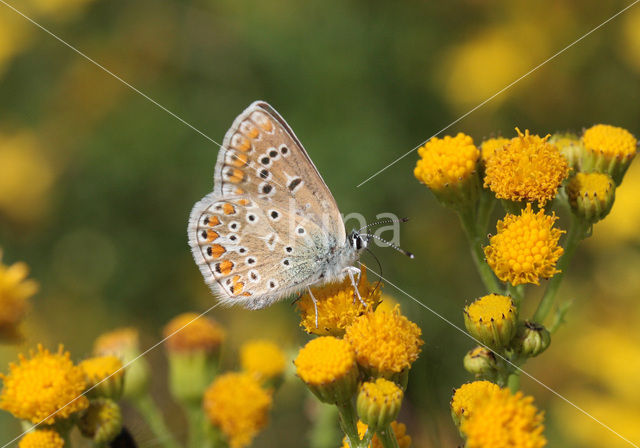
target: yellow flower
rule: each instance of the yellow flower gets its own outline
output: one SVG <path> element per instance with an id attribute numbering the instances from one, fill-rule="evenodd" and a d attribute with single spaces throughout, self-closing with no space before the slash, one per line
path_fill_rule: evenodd
<path id="1" fill-rule="evenodd" d="M 51 429 L 37 429 L 24 435 L 18 444 L 18 448 L 64 448 L 64 440 L 57 432 Z"/>
<path id="2" fill-rule="evenodd" d="M 244 343 L 240 349 L 240 357 L 242 369 L 247 372 L 253 375 L 260 381 L 269 381 L 281 376 L 285 369 L 286 358 L 279 346 L 271 341 L 265 340 L 254 340 Z"/>
<path id="3" fill-rule="evenodd" d="M 481 145 L 481 157 L 484 163 L 492 156 L 497 152 L 495 151 L 503 150 L 506 145 L 510 143 L 510 139 L 502 137 L 495 138 L 491 138 L 484 141 Z"/>
<path id="4" fill-rule="evenodd" d="M 518 137 L 513 138 L 505 148 L 487 160 L 485 174 L 484 186 L 490 188 L 495 194 L 497 198 L 515 201 L 538 202 L 542 207 L 547 202 L 554 198 L 561 183 L 568 176 L 569 168 L 567 161 L 560 153 L 557 147 L 547 141 L 549 137 L 541 138 L 536 135 L 530 135 L 527 129 L 523 135 L 517 127 Z"/>
<path id="5" fill-rule="evenodd" d="M 44 349 L 39 344 L 37 353 L 31 352 L 31 359 L 19 354 L 20 364 L 10 363 L 10 373 L 0 375 L 3 381 L 3 388 L 0 394 L 0 408 L 12 413 L 16 418 L 28 420 L 35 424 L 43 421 L 47 424 L 51 424 L 76 412 L 86 409 L 89 403 L 88 399 L 82 395 L 86 387 L 85 375 L 83 370 L 71 362 L 69 352 L 65 352 L 61 345 L 55 354 Z"/>
<path id="6" fill-rule="evenodd" d="M 33 280 L 26 279 L 28 272 L 27 264 L 19 262 L 9 266 L 2 264 L 2 251 L 0 248 L 0 338 L 12 340 L 19 339 L 20 335 L 18 327 L 26 312 L 28 307 L 28 299 L 35 294 L 38 288 L 37 283 Z"/>
<path id="7" fill-rule="evenodd" d="M 112 398 L 119 398 L 122 392 L 124 381 L 124 373 L 123 364 L 120 358 L 112 355 L 95 357 L 84 360 L 79 365 L 83 370 L 87 379 L 87 386 L 92 389 L 89 393 L 93 395 L 97 395 Z"/>
<path id="8" fill-rule="evenodd" d="M 93 0 L 29 0 L 33 8 L 33 10 L 39 14 L 46 15 L 62 19 L 66 19 L 78 14 Z"/>
<path id="9" fill-rule="evenodd" d="M 139 339 L 138 331 L 134 328 L 121 328 L 103 334 L 98 337 L 94 343 L 94 355 L 99 356 L 113 355 L 120 358 L 127 371 L 124 381 L 124 387 L 123 396 L 130 398 L 135 398 L 145 394 L 148 388 L 150 373 L 148 364 L 144 358 L 140 358 Z M 135 358 L 136 362 L 132 362 Z"/>
<path id="10" fill-rule="evenodd" d="M 477 339 L 484 344 L 496 348 L 500 348 L 508 345 L 515 333 L 517 320 L 517 310 L 510 297 L 496 294 L 489 294 L 478 299 L 464 308 L 464 319 L 467 330 Z"/>
<path id="11" fill-rule="evenodd" d="M 365 370 L 373 376 L 381 376 L 391 379 L 398 379 L 398 375 L 406 373 L 418 356 L 423 342 L 421 338 L 421 330 L 417 325 L 400 314 L 397 306 L 393 311 L 389 312 L 381 310 L 370 312 L 360 317 L 347 329 L 345 338 L 354 348 L 357 361 Z"/>
<path id="12" fill-rule="evenodd" d="M 365 382 L 361 385 L 357 400 L 357 410 L 360 420 L 370 426 L 375 430 L 382 429 L 391 423 L 397 416 L 401 406 L 403 397 L 403 391 L 394 382 L 378 377 L 375 381 Z"/>
<path id="13" fill-rule="evenodd" d="M 167 337 L 166 346 L 169 351 L 182 352 L 204 351 L 209 353 L 218 351 L 225 338 L 225 332 L 217 322 L 210 318 L 194 313 L 183 313 L 171 320 L 165 327 L 163 332 L 165 337 Z"/>
<path id="14" fill-rule="evenodd" d="M 520 391 L 513 395 L 508 389 L 503 389 L 494 393 L 489 397 L 475 403 L 475 407 L 470 415 L 462 420 L 460 428 L 467 438 L 466 448 L 540 448 L 545 446 L 547 441 L 543 434 L 543 415 L 533 404 L 533 397 L 525 396 Z"/>
<path id="15" fill-rule="evenodd" d="M 456 389 L 452 398 L 451 405 L 452 415 L 458 424 L 462 418 L 468 418 L 475 410 L 479 402 L 486 401 L 495 393 L 500 391 L 500 387 L 493 383 L 488 381 L 483 380 L 464 384 L 460 388 Z"/>
<path id="16" fill-rule="evenodd" d="M 612 178 L 607 174 L 594 172 L 592 173 L 578 173 L 572 177 L 566 187 L 567 193 L 572 210 L 583 219 L 591 223 L 594 223 L 604 218 L 610 211 L 613 205 L 615 198 L 615 184 Z"/>
<path id="17" fill-rule="evenodd" d="M 406 425 L 395 421 L 390 424 L 398 443 L 398 448 L 410 448 L 412 440 L 410 436 L 406 434 Z M 358 434 L 361 439 L 363 439 L 368 428 L 366 424 L 359 420 L 357 423 Z M 371 442 L 367 448 L 383 448 L 383 444 L 379 439 L 377 435 L 374 435 Z M 350 448 L 346 437 L 344 437 L 342 447 L 340 448 Z"/>
<path id="18" fill-rule="evenodd" d="M 294 362 L 298 376 L 305 382 L 310 389 L 321 401 L 329 403 L 343 403 L 350 399 L 355 393 L 357 388 L 358 372 L 355 355 L 352 347 L 344 340 L 329 336 L 323 336 L 309 341 L 299 352 Z"/>
<path id="19" fill-rule="evenodd" d="M 219 375 L 204 394 L 204 409 L 207 417 L 212 424 L 220 429 L 227 438 L 231 448 L 241 448 L 249 445 L 257 433 L 267 425 L 268 419 L 268 413 L 272 405 L 272 397 L 267 391 L 263 390 L 258 382 L 249 374 L 233 372 Z"/>
<path id="20" fill-rule="evenodd" d="M 363 301 L 367 304 L 366 308 L 354 294 L 354 289 L 350 278 L 346 277 L 342 282 L 325 285 L 320 287 L 312 288 L 312 292 L 317 302 L 318 316 L 318 323 L 316 327 L 316 311 L 312 300 L 308 293 L 304 294 L 297 303 L 299 309 L 301 313 L 301 326 L 309 333 L 320 335 L 342 336 L 349 325 L 359 316 L 366 312 L 370 308 L 376 308 L 380 300 L 380 285 L 369 283 L 367 279 L 366 267 L 363 266 L 358 285 L 358 290 Z"/>
<path id="21" fill-rule="evenodd" d="M 421 158 L 417 163 L 414 172 L 415 177 L 432 191 L 440 201 L 447 205 L 460 205 L 472 203 L 477 198 L 479 191 L 479 179 L 477 173 L 477 163 L 480 153 L 470 136 L 460 133 L 454 137 L 446 136 L 441 139 L 436 137 L 432 138 L 423 146 L 417 150 Z"/>
<path id="22" fill-rule="evenodd" d="M 489 265 L 498 278 L 515 286 L 520 284 L 529 283 L 539 284 L 539 278 L 549 278 L 560 271 L 556 269 L 556 264 L 564 250 L 558 243 L 560 236 L 564 231 L 554 228 L 553 225 L 557 218 L 554 214 L 545 216 L 544 209 L 535 214 L 528 203 L 526 209 L 522 210 L 520 216 L 507 214 L 505 218 L 497 223 L 497 235 L 491 237 L 489 245 L 483 249 Z"/>
<path id="23" fill-rule="evenodd" d="M 586 149 L 583 171 L 596 171 L 608 174 L 613 178 L 618 186 L 621 182 L 623 177 L 631 162 L 635 156 L 637 151 L 637 141 L 633 135 L 625 129 L 609 125 L 598 124 L 586 130 L 582 136 L 582 140 Z"/>

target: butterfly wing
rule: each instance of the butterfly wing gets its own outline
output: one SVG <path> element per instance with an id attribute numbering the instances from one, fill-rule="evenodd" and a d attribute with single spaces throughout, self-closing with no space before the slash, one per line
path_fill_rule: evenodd
<path id="1" fill-rule="evenodd" d="M 346 237 L 343 224 L 335 200 L 299 141 L 284 120 L 265 102 L 255 102 L 237 117 L 226 135 L 218 157 L 214 178 L 214 191 L 195 205 L 192 211 L 189 226 L 189 239 L 194 257 L 207 283 L 223 302 L 229 304 L 241 304 L 249 308 L 261 308 L 293 292 L 318 281 L 323 274 L 319 267 L 333 248 L 344 246 Z"/>

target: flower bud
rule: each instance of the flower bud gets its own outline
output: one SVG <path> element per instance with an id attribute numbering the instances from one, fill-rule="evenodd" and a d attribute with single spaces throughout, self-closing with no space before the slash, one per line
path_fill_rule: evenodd
<path id="1" fill-rule="evenodd" d="M 346 340 L 328 336 L 315 338 L 307 343 L 300 351 L 294 362 L 298 376 L 302 379 L 310 390 L 323 402 L 331 404 L 343 404 L 350 400 L 356 392 L 358 384 L 358 378 L 359 374 L 354 351 L 350 344 Z"/>
<path id="2" fill-rule="evenodd" d="M 566 158 L 570 168 L 576 171 L 580 170 L 581 162 L 585 153 L 584 145 L 577 135 L 570 133 L 556 133 L 550 138 L 549 143 L 554 144 L 559 149 L 561 154 Z"/>
<path id="3" fill-rule="evenodd" d="M 357 411 L 360 420 L 374 430 L 382 429 L 391 423 L 397 416 L 400 409 L 403 397 L 403 391 L 393 382 L 382 378 L 378 378 L 373 382 L 366 382 L 361 385 L 357 400 Z"/>
<path id="4" fill-rule="evenodd" d="M 494 353 L 482 346 L 478 346 L 467 353 L 464 358 L 463 361 L 464 368 L 469 372 L 473 374 L 478 378 L 483 378 L 492 379 L 495 375 L 497 366 L 496 365 L 496 359 Z"/>
<path id="5" fill-rule="evenodd" d="M 608 174 L 618 186 L 621 182 L 623 177 L 636 154 L 637 150 L 637 140 L 630 132 L 622 128 L 608 125 L 598 124 L 586 130 L 581 138 L 586 150 L 584 159 L 582 165 L 582 171 L 587 172 L 595 171 Z"/>
<path id="6" fill-rule="evenodd" d="M 549 345 L 551 340 L 549 331 L 541 325 L 533 322 L 526 321 L 519 326 L 517 334 L 513 342 L 514 349 L 523 357 L 534 357 L 546 350 Z"/>
<path id="7" fill-rule="evenodd" d="M 570 204 L 573 212 L 584 220 L 592 224 L 597 222 L 605 217 L 610 211 L 613 205 L 615 198 L 615 183 L 609 175 L 600 173 L 578 173 L 570 179 L 566 189 Z"/>
<path id="8" fill-rule="evenodd" d="M 111 398 L 116 400 L 120 398 L 122 394 L 124 385 L 124 376 L 125 370 L 121 361 L 118 357 L 111 355 L 95 357 L 84 360 L 80 363 L 80 367 L 83 369 L 87 379 L 88 393 L 88 397 L 100 397 Z"/>
<path id="9" fill-rule="evenodd" d="M 114 401 L 104 398 L 99 398 L 92 401 L 88 409 L 78 421 L 78 428 L 84 436 L 93 440 L 96 445 L 108 444 L 119 435 L 122 429 L 122 415 L 119 407 Z"/>
<path id="10" fill-rule="evenodd" d="M 517 319 L 517 311 L 510 297 L 495 294 L 491 294 L 478 299 L 464 308 L 464 317 L 465 325 L 470 334 L 483 344 L 495 349 L 497 349 L 507 346 L 515 334 Z"/>

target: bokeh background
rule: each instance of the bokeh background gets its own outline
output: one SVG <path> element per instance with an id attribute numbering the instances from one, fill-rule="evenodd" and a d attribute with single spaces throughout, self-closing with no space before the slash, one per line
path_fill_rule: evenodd
<path id="1" fill-rule="evenodd" d="M 385 211 L 412 218 L 402 229 L 401 245 L 417 255 L 413 262 L 390 250 L 376 249 L 387 278 L 459 326 L 464 303 L 484 293 L 455 216 L 441 207 L 412 174 L 417 155 L 410 155 L 358 189 L 356 185 L 632 2 L 628 1 L 560 0 L 518 1 L 480 0 L 383 2 L 379 1 L 117 0 L 23 0 L 10 3 L 218 142 L 237 113 L 257 98 L 269 101 L 290 122 L 332 190 L 343 213 L 360 212 L 371 219 Z M 192 204 L 211 189 L 216 146 L 0 3 L 0 242 L 6 263 L 25 260 L 41 286 L 24 325 L 25 343 L 0 348 L 0 367 L 40 341 L 52 348 L 63 342 L 79 360 L 90 352 L 93 339 L 101 332 L 123 326 L 139 327 L 145 348 L 159 340 L 162 326 L 178 312 L 204 310 L 214 303 L 187 249 L 186 223 Z M 595 227 L 593 237 L 581 246 L 561 291 L 561 299 L 574 299 L 574 308 L 547 353 L 529 363 L 526 370 L 634 442 L 640 444 L 640 279 L 640 200 L 640 162 L 636 161 L 621 187 L 611 216 Z M 640 8 L 638 4 L 449 129 L 447 133 L 467 132 L 477 141 L 500 134 L 511 137 L 516 126 L 542 135 L 606 122 L 640 134 Z M 423 330 L 426 345 L 412 372 L 402 417 L 417 447 L 455 447 L 460 443 L 448 412 L 451 390 L 469 379 L 460 362 L 472 341 L 389 285 L 384 289 Z M 230 331 L 223 359 L 229 369 L 237 365 L 237 347 L 251 337 L 277 338 L 293 355 L 304 339 L 295 309 L 286 301 L 261 312 L 218 308 L 211 314 Z M 546 433 L 553 447 L 623 447 L 628 445 L 546 389 L 525 379 L 523 387 L 546 412 Z M 304 446 L 310 425 L 303 385 L 293 377 L 278 393 L 270 425 L 254 446 Z M 154 392 L 178 435 L 184 426 L 166 391 L 164 349 L 158 348 L 147 356 L 154 367 Z M 0 416 L 0 444 L 20 433 L 19 424 L 4 412 Z M 157 444 L 132 412 L 126 417 L 142 447 Z"/>

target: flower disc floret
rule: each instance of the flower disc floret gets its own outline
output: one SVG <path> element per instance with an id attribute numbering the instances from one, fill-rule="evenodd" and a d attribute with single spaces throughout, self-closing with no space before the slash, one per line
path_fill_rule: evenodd
<path id="1" fill-rule="evenodd" d="M 0 375 L 3 381 L 3 388 L 0 394 L 0 408 L 11 413 L 17 418 L 37 423 L 43 421 L 48 425 L 68 417 L 73 413 L 86 409 L 89 403 L 88 399 L 82 395 L 87 385 L 84 371 L 70 360 L 70 352 L 65 352 L 62 346 L 53 354 L 39 345 L 37 352 L 31 352 L 29 359 L 19 354 L 19 363 L 10 363 L 10 373 Z"/>
<path id="2" fill-rule="evenodd" d="M 416 324 L 408 320 L 405 316 L 401 315 L 398 306 L 392 311 L 377 310 L 373 312 L 369 312 L 357 319 L 346 331 L 345 339 L 351 344 L 355 351 L 357 361 L 366 371 L 374 376 L 379 375 L 389 379 L 394 379 L 396 375 L 406 372 L 417 358 L 420 352 L 420 348 L 424 342 L 421 338 L 421 330 Z"/>
<path id="3" fill-rule="evenodd" d="M 309 294 L 305 294 L 296 302 L 301 314 L 301 326 L 309 333 L 320 335 L 343 336 L 346 328 L 359 316 L 366 312 L 367 308 L 376 308 L 380 301 L 381 289 L 368 281 L 366 267 L 363 266 L 358 284 L 358 291 L 364 303 L 355 298 L 353 284 L 348 276 L 341 282 L 324 285 L 320 287 L 311 288 L 312 293 L 316 300 L 317 310 L 317 326 L 316 322 L 316 309 Z"/>
<path id="4" fill-rule="evenodd" d="M 482 380 L 467 383 L 456 389 L 452 398 L 451 405 L 452 414 L 457 421 L 463 418 L 469 417 L 474 411 L 479 403 L 488 400 L 495 393 L 500 391 L 500 387 L 490 381 Z"/>
<path id="5" fill-rule="evenodd" d="M 543 448 L 547 442 L 544 436 L 543 413 L 538 411 L 533 402 L 533 397 L 525 396 L 520 391 L 513 395 L 508 389 L 503 389 L 494 393 L 489 397 L 477 402 L 472 414 L 462 420 L 460 428 L 467 439 L 466 448 Z"/>
<path id="6" fill-rule="evenodd" d="M 490 243 L 484 250 L 488 264 L 499 279 L 515 286 L 526 283 L 539 284 L 540 278 L 549 278 L 560 271 L 555 266 L 564 249 L 558 244 L 560 236 L 564 231 L 552 227 L 557 218 L 555 214 L 547 215 L 541 209 L 537 214 L 532 211 L 529 203 L 519 216 L 509 214 L 497 224 L 497 234 L 490 238 Z"/>
<path id="7" fill-rule="evenodd" d="M 211 318 L 195 313 L 188 312 L 179 315 L 172 319 L 165 327 L 163 333 L 167 339 L 166 343 L 168 351 L 185 352 L 204 351 L 208 353 L 216 352 L 220 347 L 225 338 L 225 332 L 219 324 Z"/>
<path id="8" fill-rule="evenodd" d="M 501 137 L 491 138 L 484 141 L 481 145 L 481 158 L 486 165 L 486 161 L 498 151 L 502 150 L 509 144 L 511 140 L 507 138 Z"/>
<path id="9" fill-rule="evenodd" d="M 232 372 L 218 376 L 205 393 L 203 402 L 206 416 L 213 425 L 220 429 L 226 437 L 231 448 L 240 448 L 248 446 L 259 431 L 263 429 L 268 423 L 268 413 L 272 405 L 272 395 L 263 389 L 255 378 L 249 374 Z"/>
<path id="10" fill-rule="evenodd" d="M 24 435 L 21 439 L 18 445 L 18 448 L 64 448 L 64 441 L 58 432 L 51 429 L 37 429 Z"/>
<path id="11" fill-rule="evenodd" d="M 271 341 L 267 340 L 253 340 L 246 343 L 240 348 L 240 359 L 243 370 L 256 376 L 258 380 L 263 381 L 270 380 L 283 374 L 285 367 L 286 358 L 283 352 L 278 345 Z"/>
<path id="12" fill-rule="evenodd" d="M 508 145 L 487 160 L 485 173 L 484 186 L 490 188 L 495 194 L 497 198 L 515 201 L 538 202 L 542 207 L 547 202 L 554 198 L 562 181 L 568 176 L 569 168 L 567 161 L 561 154 L 556 146 L 551 144 L 547 141 L 550 136 L 542 138 L 536 135 L 530 135 L 527 129 L 523 135 L 517 128 L 518 136 L 512 139 Z"/>

